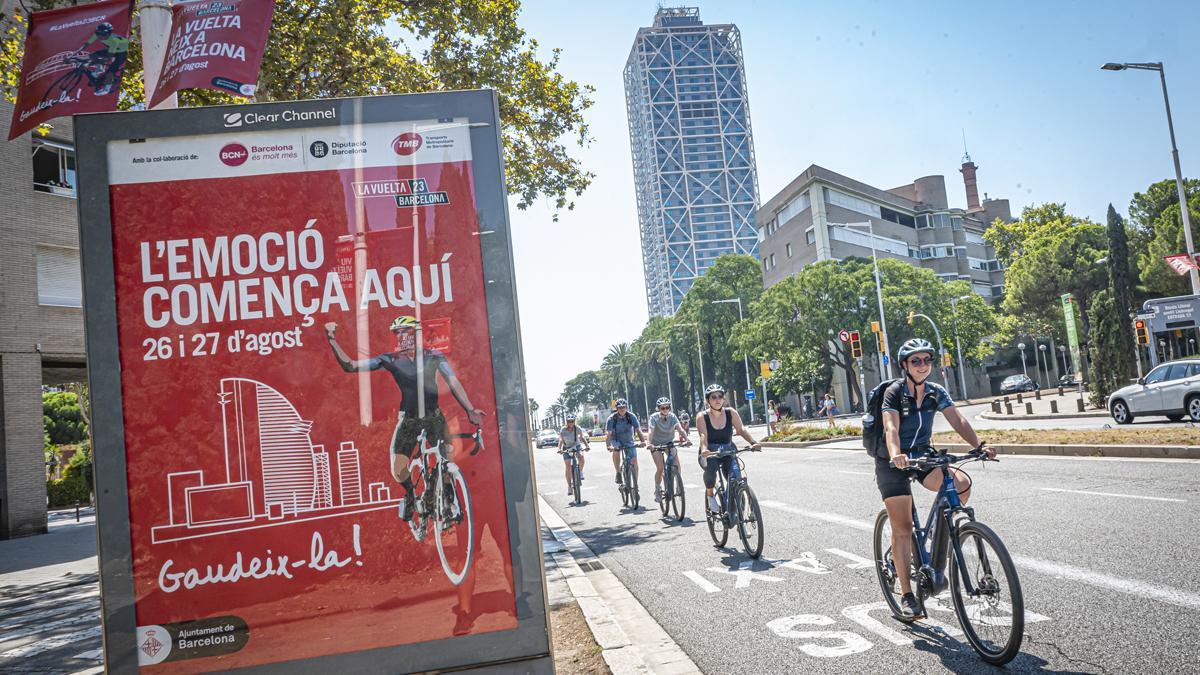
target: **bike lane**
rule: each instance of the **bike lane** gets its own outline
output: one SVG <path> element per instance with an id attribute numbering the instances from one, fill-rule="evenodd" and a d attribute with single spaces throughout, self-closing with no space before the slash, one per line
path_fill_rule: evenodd
<path id="1" fill-rule="evenodd" d="M 750 561 L 741 552 L 734 532 L 728 549 L 714 549 L 703 520 L 699 466 L 684 452 L 689 518 L 682 523 L 664 523 L 652 500 L 651 476 L 643 472 L 641 481 L 647 509 L 635 513 L 621 510 L 610 462 L 601 453 L 591 452 L 582 506 L 568 506 L 558 456 L 537 455 L 542 495 L 705 672 L 776 672 L 801 669 L 834 672 L 857 670 L 976 669 L 984 666 L 962 637 L 948 598 L 930 606 L 931 619 L 909 628 L 891 619 L 869 561 L 871 526 L 879 504 L 868 459 L 858 451 L 770 450 L 746 457 L 748 472 L 763 507 L 766 542 L 762 561 Z M 1093 473 L 1095 481 L 1117 468 L 1090 464 L 1016 469 L 1020 461 L 990 465 L 977 483 L 979 518 L 993 526 L 1015 555 L 1026 598 L 1027 636 L 1020 655 L 1008 667 L 1019 672 L 1047 669 L 1086 671 L 1135 670 L 1150 666 L 1179 669 L 1190 662 L 1181 644 L 1200 627 L 1187 589 L 1167 578 L 1143 587 L 1129 587 L 1129 566 L 1077 553 L 1095 546 L 1081 541 L 1112 525 L 1077 516 L 1073 534 L 1049 531 L 1055 520 L 1077 510 L 1030 502 L 1060 499 L 1065 493 L 1035 492 L 1024 474 Z M 1139 529 L 1133 546 L 1153 548 L 1156 525 Z M 1172 615 L 1173 620 L 1147 634 L 1147 618 Z M 997 478 L 1011 466 L 1013 478 Z"/>

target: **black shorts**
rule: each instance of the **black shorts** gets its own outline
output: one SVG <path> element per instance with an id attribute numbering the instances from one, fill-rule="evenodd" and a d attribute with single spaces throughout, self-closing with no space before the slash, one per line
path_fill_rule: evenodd
<path id="1" fill-rule="evenodd" d="M 445 439 L 446 421 L 440 409 L 428 412 L 424 418 L 404 416 L 402 413 L 396 426 L 391 441 L 391 454 L 413 457 L 418 450 L 418 441 L 421 431 L 426 432 L 426 443 L 432 447 Z"/>
<path id="2" fill-rule="evenodd" d="M 932 469 L 916 471 L 909 471 L 898 469 L 890 465 L 889 459 L 875 458 L 875 477 L 881 496 L 885 500 L 891 497 L 912 495 L 911 483 L 913 479 L 922 480 L 931 473 Z"/>
<path id="3" fill-rule="evenodd" d="M 734 456 L 730 455 L 720 457 L 712 456 L 707 458 L 703 475 L 703 480 L 705 487 L 710 489 L 715 487 L 717 478 L 717 471 L 720 470 L 727 480 L 735 460 Z"/>

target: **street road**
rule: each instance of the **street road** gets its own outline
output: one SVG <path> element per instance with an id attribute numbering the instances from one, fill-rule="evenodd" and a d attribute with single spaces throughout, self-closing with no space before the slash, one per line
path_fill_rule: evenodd
<path id="1" fill-rule="evenodd" d="M 771 449 L 746 456 L 747 471 L 762 505 L 766 541 L 762 561 L 750 561 L 737 548 L 714 549 L 703 518 L 701 476 L 692 447 L 682 452 L 689 518 L 682 523 L 664 522 L 652 498 L 652 460 L 643 448 L 642 510 L 622 511 L 608 453 L 594 441 L 586 472 L 583 506 L 569 505 L 560 457 L 550 448 L 535 451 L 539 492 L 706 673 L 982 671 L 986 667 L 961 636 L 953 611 L 931 612 L 938 622 L 924 621 L 910 629 L 890 618 L 869 561 L 872 520 L 881 507 L 870 461 L 861 450 Z M 1199 540 L 1200 462 L 1005 456 L 1000 463 L 974 466 L 976 516 L 996 530 L 1016 559 L 1029 613 L 1022 653 L 1008 666 L 1014 672 L 1193 672 L 1200 657 L 1200 579 L 1191 545 Z M 927 508 L 931 498 L 920 494 L 918 503 Z"/>

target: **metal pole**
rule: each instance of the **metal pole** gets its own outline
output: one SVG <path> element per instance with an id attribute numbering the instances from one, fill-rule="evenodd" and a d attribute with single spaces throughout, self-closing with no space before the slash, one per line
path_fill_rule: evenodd
<path id="1" fill-rule="evenodd" d="M 939 355 L 946 354 L 940 336 L 940 332 L 937 327 L 935 322 L 927 315 L 914 313 L 913 316 L 919 317 L 923 318 L 929 322 L 935 334 L 936 341 L 937 339 Z M 939 356 L 939 369 L 943 380 L 943 384 L 948 385 L 944 363 L 944 357 Z"/>
<path id="2" fill-rule="evenodd" d="M 1175 137 L 1172 117 L 1165 78 L 1165 72 L 1164 65 L 1160 62 L 1156 64 L 1159 72 L 1167 118 L 1172 151 L 1172 157 L 1175 171 L 1177 192 L 1181 208 L 1182 223 L 1187 251 L 1190 259 L 1195 261 L 1195 254 L 1187 199 Z M 1200 294 L 1200 274 L 1195 267 L 1190 267 L 1189 274 L 1193 296 Z"/>
<path id="3" fill-rule="evenodd" d="M 744 367 L 746 386 L 746 391 L 748 392 L 752 390 L 749 377 L 748 360 L 748 355 L 744 353 Z M 739 316 L 739 322 L 744 321 L 742 306 L 742 303 L 740 297 L 736 298 Z M 755 422 L 755 415 L 753 403 L 748 401 L 748 405 L 751 417 L 751 423 Z M 765 402 L 763 404 L 765 407 Z"/>
<path id="4" fill-rule="evenodd" d="M 696 332 L 699 368 L 700 372 L 702 390 L 700 393 L 703 398 L 703 387 L 707 387 L 703 366 L 703 358 L 701 346 L 700 334 L 698 324 L 695 325 Z"/>
<path id="5" fill-rule="evenodd" d="M 860 385 L 860 405 L 864 414 L 866 413 L 865 388 L 865 376 L 862 365 L 863 360 L 860 356 L 856 361 L 859 373 Z"/>
<path id="6" fill-rule="evenodd" d="M 957 358 L 957 368 L 959 373 L 960 387 L 960 393 L 963 400 L 968 400 L 968 396 L 965 383 L 965 376 L 963 372 L 964 364 L 961 351 L 961 346 L 957 330 L 956 303 L 960 298 L 951 299 L 954 332 Z"/>
<path id="7" fill-rule="evenodd" d="M 1021 354 L 1022 366 L 1023 370 L 1023 374 L 1027 377 L 1027 371 L 1025 361 L 1025 343 L 1019 343 L 1018 348 Z"/>
<path id="8" fill-rule="evenodd" d="M 891 362 L 890 357 L 884 358 L 890 345 L 887 329 L 881 287 L 881 279 L 879 271 L 873 231 L 873 222 L 868 219 L 868 226 L 871 239 L 871 243 L 874 277 L 877 295 L 877 300 L 880 318 L 880 322 L 883 344 L 881 351 L 881 373 L 885 373 L 888 380 L 892 377 Z"/>
<path id="9" fill-rule="evenodd" d="M 172 21 L 172 9 L 170 0 L 141 0 L 138 4 L 144 68 L 143 79 L 147 108 L 161 75 L 161 68 L 166 54 Z M 157 105 L 156 109 L 173 109 L 178 107 L 178 94 L 172 94 Z"/>
<path id="10" fill-rule="evenodd" d="M 673 395 L 671 382 L 670 357 L 669 352 L 666 355 L 666 372 L 668 388 L 668 397 L 673 401 Z"/>

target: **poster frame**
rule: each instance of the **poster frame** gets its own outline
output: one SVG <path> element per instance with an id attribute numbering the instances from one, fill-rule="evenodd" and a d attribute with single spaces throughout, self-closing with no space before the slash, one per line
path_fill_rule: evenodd
<path id="1" fill-rule="evenodd" d="M 522 349 L 496 92 L 490 89 L 78 115 L 74 117 L 77 160 L 79 230 L 93 438 L 104 661 L 109 673 L 138 673 L 135 608 L 114 265 L 107 148 L 112 141 L 204 135 L 233 137 L 242 132 L 318 128 L 437 119 L 466 119 L 469 125 L 478 230 L 484 279 L 497 417 L 506 500 L 517 625 L 514 629 L 260 665 L 234 671 L 260 673 L 326 673 L 330 672 L 391 673 L 482 667 L 489 672 L 552 672 L 546 591 L 533 471 Z M 231 127 L 232 114 L 261 113 L 253 127 Z"/>

